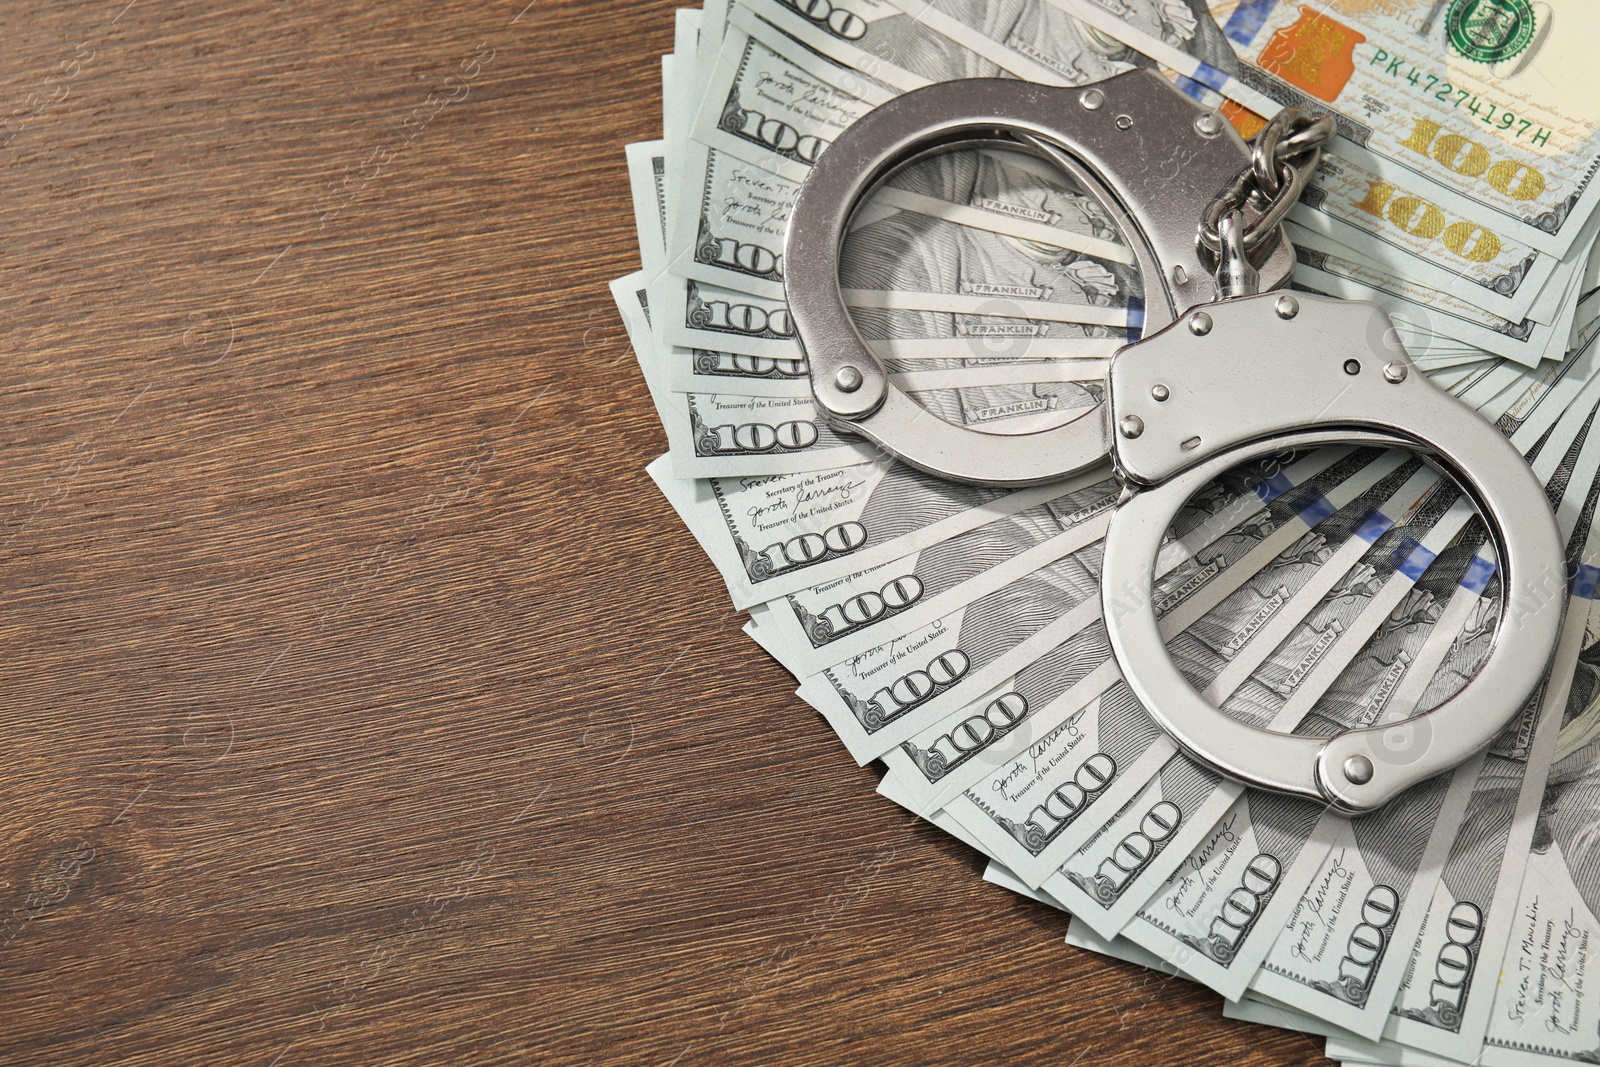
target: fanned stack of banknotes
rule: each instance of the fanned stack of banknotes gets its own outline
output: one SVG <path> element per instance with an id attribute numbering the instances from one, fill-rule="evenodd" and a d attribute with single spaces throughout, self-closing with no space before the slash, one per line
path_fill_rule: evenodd
<path id="1" fill-rule="evenodd" d="M 643 269 L 612 286 L 671 445 L 649 471 L 722 574 L 751 636 L 789 669 L 856 761 L 885 767 L 880 793 L 992 857 L 988 879 L 1071 913 L 1069 943 L 1192 979 L 1222 993 L 1227 1015 L 1326 1036 L 1329 1056 L 1349 1064 L 1600 1062 L 1600 536 L 1592 536 L 1600 479 L 1597 260 L 1600 64 L 1591 58 L 1600 10 L 1574 0 L 1335 0 L 1310 6 L 1276 0 L 711 0 L 677 15 L 675 52 L 663 58 L 665 139 L 627 148 Z M 1106 466 L 1059 483 L 1009 491 L 948 483 L 914 470 L 820 420 L 784 301 L 784 229 L 800 182 L 839 132 L 878 103 L 931 82 L 982 76 L 1081 86 L 1138 66 L 1153 69 L 1248 137 L 1284 104 L 1336 114 L 1340 130 L 1285 225 L 1297 250 L 1296 288 L 1380 304 L 1392 315 L 1417 366 L 1504 431 L 1546 485 L 1568 547 L 1567 625 L 1545 684 L 1488 752 L 1360 819 L 1224 781 L 1178 752 L 1122 682 L 1099 618 L 1100 541 L 1119 492 Z M 1500 613 L 1494 553 L 1470 505 L 1415 456 L 1376 448 L 1330 447 L 1273 457 L 1234 470 L 1187 503 L 1157 559 L 1157 606 L 1171 654 L 1195 687 L 1233 716 L 1279 731 L 1315 734 L 1386 722 L 1385 757 L 1404 763 L 1428 746 L 1428 729 L 1405 721 L 1455 693 L 1486 657 Z M 840 256 L 840 283 L 862 336 L 930 416 L 993 433 L 1024 433 L 1065 423 L 1097 402 L 1108 357 L 1139 334 L 1143 282 L 1113 217 L 1069 175 L 993 144 L 922 159 L 886 177 L 856 213 Z M 1152 145 L 1149 167 L 1173 165 Z"/>

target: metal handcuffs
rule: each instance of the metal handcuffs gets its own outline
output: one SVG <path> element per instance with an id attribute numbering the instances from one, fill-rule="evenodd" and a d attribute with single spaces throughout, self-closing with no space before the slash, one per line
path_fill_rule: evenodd
<path id="1" fill-rule="evenodd" d="M 1082 471 L 1110 457 L 1124 490 L 1104 541 L 1102 600 L 1109 641 L 1127 684 L 1166 732 L 1198 761 L 1247 785 L 1310 798 L 1349 815 L 1368 811 L 1489 746 L 1539 686 L 1557 641 L 1565 599 L 1540 594 L 1566 572 L 1560 533 L 1542 487 L 1519 453 L 1495 428 L 1413 368 L 1387 315 L 1375 304 L 1269 291 L 1288 284 L 1295 255 L 1279 224 L 1329 132 L 1327 120 L 1271 123 L 1251 148 L 1227 125 L 1149 71 L 1135 70 L 1090 86 L 1067 89 L 997 78 L 947 82 L 910 92 L 874 109 L 842 133 L 817 162 L 795 202 L 785 249 L 787 298 L 820 410 L 835 427 L 864 436 L 915 467 L 957 481 L 998 486 L 1034 485 Z M 1477 674 L 1452 698 L 1416 718 L 1429 720 L 1432 741 L 1421 758 L 1402 765 L 1380 758 L 1386 725 L 1351 729 L 1324 739 L 1253 728 L 1227 715 L 1195 692 L 1168 656 L 1153 607 L 1154 562 L 1165 532 L 1181 507 L 1203 484 L 1235 465 L 1278 450 L 1340 443 L 1403 447 L 1427 453 L 1475 504 L 1498 555 L 1504 600 L 1490 655 Z M 918 157 L 954 146 L 1002 147 L 1044 157 L 1095 194 L 1127 237 L 1145 288 L 1145 337 L 1118 350 L 1106 376 L 1106 400 L 1072 422 L 1028 435 L 988 435 L 930 417 L 890 377 L 855 329 L 838 281 L 838 254 L 854 209 L 881 178 Z"/>

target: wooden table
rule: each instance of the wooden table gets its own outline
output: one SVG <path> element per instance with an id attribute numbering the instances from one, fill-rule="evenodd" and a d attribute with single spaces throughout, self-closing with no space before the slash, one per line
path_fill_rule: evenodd
<path id="1" fill-rule="evenodd" d="M 115 0 L 108 4 L 7 4 L 0 11 L 0 324 L 4 481 L 0 491 L 0 730 L 8 755 L 0 789 L 0 1062 L 19 1063 L 967 1064 L 992 1062 L 1313 1064 L 1319 1042 L 1220 1020 L 1216 996 L 1063 946 L 1066 918 L 983 883 L 975 855 L 879 798 L 780 668 L 743 637 L 714 571 L 641 471 L 665 446 L 604 283 L 637 265 L 621 145 L 659 134 L 658 54 L 671 47 L 671 5 L 657 2 L 311 4 L 303 0 Z"/>

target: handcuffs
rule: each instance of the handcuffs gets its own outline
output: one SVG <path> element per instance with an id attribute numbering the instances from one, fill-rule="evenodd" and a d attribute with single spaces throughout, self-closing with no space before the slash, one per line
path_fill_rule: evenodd
<path id="1" fill-rule="evenodd" d="M 1243 784 L 1312 799 L 1348 815 L 1367 812 L 1488 747 L 1539 686 L 1557 642 L 1563 610 L 1565 562 L 1560 532 L 1542 486 L 1511 442 L 1475 412 L 1434 385 L 1410 363 L 1389 317 L 1375 304 L 1284 292 L 1296 259 L 1280 223 L 1314 165 L 1332 122 L 1287 108 L 1248 146 L 1230 126 L 1149 71 L 1134 70 L 1086 87 L 1058 88 L 999 78 L 938 83 L 893 99 L 855 121 L 820 157 L 795 200 L 785 247 L 787 299 L 821 414 L 835 427 L 865 437 L 914 467 L 959 482 L 1008 487 L 1047 483 L 1111 459 L 1123 491 L 1103 542 L 1102 603 L 1108 637 L 1122 675 L 1156 722 L 1189 754 L 1216 771 Z M 1393 724 L 1350 729 L 1325 738 L 1276 733 L 1237 721 L 1196 693 L 1167 653 L 1154 610 L 1154 563 L 1168 525 L 1192 494 L 1229 468 L 1272 452 L 1332 444 L 1395 446 L 1425 453 L 1474 502 L 1496 552 L 1504 597 L 1490 655 L 1459 693 L 1411 721 L 1429 720 L 1431 742 L 1420 758 L 1402 764 L 1382 758 L 1382 737 Z M 1103 401 L 1072 422 L 1025 435 L 987 434 L 933 418 L 896 385 L 854 327 L 838 281 L 839 252 L 854 211 L 874 184 L 902 165 L 952 147 L 1001 148 L 1043 157 L 1093 193 L 1125 234 L 1145 288 L 1145 334 L 1113 355 Z"/>

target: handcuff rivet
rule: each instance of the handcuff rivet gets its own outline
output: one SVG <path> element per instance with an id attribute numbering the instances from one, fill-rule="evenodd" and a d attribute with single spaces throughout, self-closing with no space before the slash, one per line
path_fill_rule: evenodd
<path id="1" fill-rule="evenodd" d="M 1364 785 L 1371 781 L 1374 771 L 1372 761 L 1363 755 L 1353 755 L 1346 760 L 1343 766 L 1344 775 L 1348 781 L 1355 785 Z"/>
<path id="2" fill-rule="evenodd" d="M 1343 368 L 1346 374 L 1353 376 L 1359 374 L 1361 367 L 1360 362 L 1355 359 L 1349 359 L 1344 362 Z"/>
<path id="3" fill-rule="evenodd" d="M 1091 111 L 1100 109 L 1104 102 L 1104 95 L 1100 90 L 1091 88 L 1080 93 L 1078 99 L 1082 107 Z"/>
<path id="4" fill-rule="evenodd" d="M 1117 116 L 1115 124 L 1119 130 L 1129 130 L 1133 124 L 1132 116 L 1124 115 Z"/>
<path id="5" fill-rule="evenodd" d="M 1222 131 L 1222 122 L 1214 112 L 1207 112 L 1196 119 L 1194 125 L 1197 132 L 1206 137 L 1214 137 Z"/>
<path id="6" fill-rule="evenodd" d="M 1392 360 L 1385 364 L 1383 374 L 1387 381 L 1397 384 L 1405 381 L 1408 375 L 1408 369 L 1404 362 L 1397 360 Z"/>
<path id="7" fill-rule="evenodd" d="M 1143 433 L 1145 426 L 1144 421 L 1139 416 L 1130 414 L 1124 417 L 1120 423 L 1120 431 L 1124 437 L 1131 439 L 1139 437 Z"/>
<path id="8" fill-rule="evenodd" d="M 1152 398 L 1158 402 L 1164 402 L 1169 398 L 1170 394 L 1168 387 L 1163 384 L 1157 384 L 1152 386 L 1151 393 Z"/>
<path id="9" fill-rule="evenodd" d="M 1209 314 L 1202 312 L 1197 312 L 1189 319 L 1189 328 L 1191 333 L 1197 336 L 1204 336 L 1210 332 L 1214 323 Z"/>
<path id="10" fill-rule="evenodd" d="M 862 385 L 864 380 L 861 372 L 857 367 L 847 365 L 839 369 L 835 376 L 835 383 L 840 390 L 847 393 L 852 393 L 858 390 Z"/>
<path id="11" fill-rule="evenodd" d="M 1294 318 L 1300 309 L 1299 301 L 1291 294 L 1284 294 L 1279 296 L 1274 305 L 1275 313 L 1282 319 L 1288 320 Z"/>

